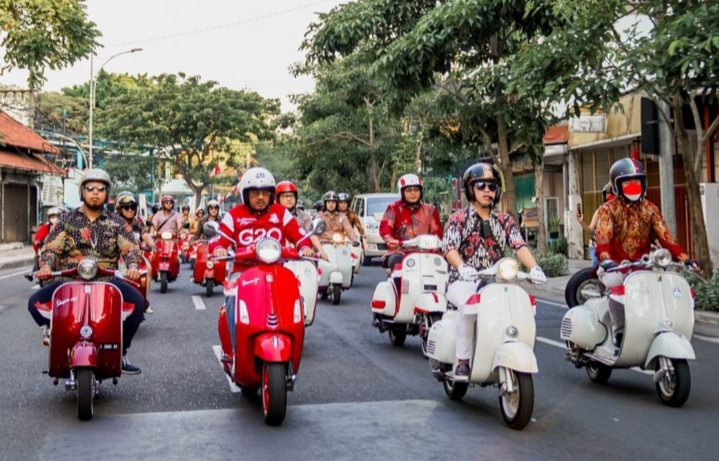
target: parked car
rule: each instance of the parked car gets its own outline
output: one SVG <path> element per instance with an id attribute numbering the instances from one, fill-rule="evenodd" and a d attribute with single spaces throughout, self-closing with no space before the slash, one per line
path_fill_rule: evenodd
<path id="1" fill-rule="evenodd" d="M 351 207 L 357 214 L 363 226 L 365 233 L 364 242 L 364 256 L 363 265 L 369 265 L 372 257 L 383 257 L 387 250 L 387 247 L 379 233 L 379 225 L 388 205 L 400 199 L 400 195 L 391 193 L 370 193 L 356 195 L 351 203 Z"/>

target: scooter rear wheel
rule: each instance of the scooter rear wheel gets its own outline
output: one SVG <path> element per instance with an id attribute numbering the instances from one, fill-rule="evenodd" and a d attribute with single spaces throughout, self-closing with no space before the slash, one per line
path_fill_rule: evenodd
<path id="1" fill-rule="evenodd" d="M 667 374 L 655 384 L 658 395 L 662 403 L 668 406 L 675 407 L 681 407 L 687 400 L 689 396 L 691 388 L 691 376 L 689 367 L 686 360 L 670 359 L 665 359 L 670 361 L 675 373 L 671 375 Z M 656 371 L 658 371 L 661 367 L 659 360 L 657 360 Z"/>
<path id="2" fill-rule="evenodd" d="M 587 363 L 585 367 L 587 374 L 591 381 L 601 384 L 605 384 L 610 379 L 612 372 L 612 368 L 605 365 L 597 362 L 592 361 Z"/>
<path id="3" fill-rule="evenodd" d="M 262 399 L 266 425 L 274 426 L 278 426 L 284 421 L 286 413 L 287 390 L 286 363 L 269 363 L 265 362 L 263 366 L 262 375 Z"/>
<path id="4" fill-rule="evenodd" d="M 391 344 L 396 347 L 402 347 L 406 340 L 406 332 L 402 331 L 396 331 L 389 329 L 388 333 Z"/>
<path id="5" fill-rule="evenodd" d="M 78 420 L 85 421 L 90 420 L 93 416 L 94 410 L 93 406 L 94 398 L 94 394 L 93 383 L 94 379 L 93 370 L 90 368 L 78 368 L 77 372 L 76 390 L 77 400 Z"/>
<path id="6" fill-rule="evenodd" d="M 206 296 L 209 298 L 213 296 L 214 290 L 214 279 L 207 279 L 206 282 Z"/>
<path id="7" fill-rule="evenodd" d="M 514 372 L 513 370 L 506 369 L 508 378 L 512 379 L 515 392 L 511 395 L 499 395 L 499 404 L 502 416 L 506 424 L 511 428 L 517 430 L 523 429 L 529 422 L 533 413 L 534 399 L 534 395 L 533 380 L 531 374 Z"/>
<path id="8" fill-rule="evenodd" d="M 443 385 L 446 395 L 452 400 L 456 401 L 460 401 L 466 394 L 470 383 L 464 382 L 458 382 L 451 380 L 443 380 Z"/>

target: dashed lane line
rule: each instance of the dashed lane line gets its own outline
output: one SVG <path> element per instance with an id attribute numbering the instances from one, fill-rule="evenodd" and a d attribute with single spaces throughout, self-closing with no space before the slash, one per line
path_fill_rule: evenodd
<path id="1" fill-rule="evenodd" d="M 192 300 L 195 306 L 196 310 L 206 310 L 206 307 L 201 297 L 199 296 L 192 296 Z"/>

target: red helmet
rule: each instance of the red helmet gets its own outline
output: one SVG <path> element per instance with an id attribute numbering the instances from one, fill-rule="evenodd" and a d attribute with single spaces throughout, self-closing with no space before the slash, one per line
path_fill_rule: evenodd
<path id="1" fill-rule="evenodd" d="M 289 192 L 293 193 L 296 200 L 298 195 L 298 190 L 296 186 L 290 181 L 282 181 L 276 185 L 276 195 L 278 198 L 281 194 Z"/>
<path id="2" fill-rule="evenodd" d="M 166 195 L 162 197 L 161 202 L 163 204 L 168 201 L 172 202 L 174 206 L 175 201 L 174 197 L 170 195 Z"/>

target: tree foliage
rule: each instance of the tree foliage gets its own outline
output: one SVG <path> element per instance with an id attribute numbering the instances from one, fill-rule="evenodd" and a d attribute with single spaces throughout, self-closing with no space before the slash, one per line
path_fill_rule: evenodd
<path id="1" fill-rule="evenodd" d="M 39 88 L 45 81 L 44 73 L 46 69 L 57 70 L 72 64 L 78 60 L 89 56 L 98 45 L 96 40 L 101 35 L 94 22 L 88 20 L 84 0 L 0 0 L 0 45 L 4 50 L 3 64 L 0 71 L 6 71 L 12 69 L 24 69 L 29 71 L 28 83 L 31 89 Z"/>
<path id="2" fill-rule="evenodd" d="M 272 138 L 274 133 L 270 128 L 271 118 L 279 113 L 279 103 L 275 100 L 267 100 L 253 92 L 237 91 L 218 86 L 214 81 L 202 82 L 199 76 L 187 77 L 181 73 L 177 75 L 164 74 L 153 78 L 151 85 L 143 85 L 107 100 L 107 106 L 98 114 L 98 133 L 106 138 L 134 145 L 150 146 L 170 157 L 177 172 L 181 174 L 195 194 L 198 204 L 203 190 L 211 183 L 210 171 L 220 164 L 234 166 L 241 163 L 242 159 L 237 159 L 237 154 L 246 154 L 242 143 Z"/>

